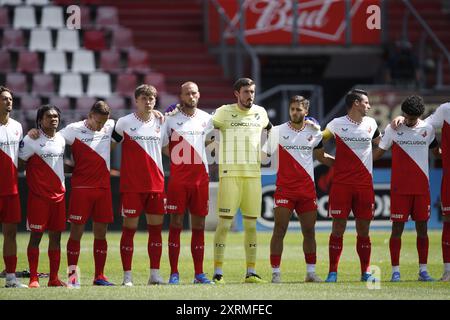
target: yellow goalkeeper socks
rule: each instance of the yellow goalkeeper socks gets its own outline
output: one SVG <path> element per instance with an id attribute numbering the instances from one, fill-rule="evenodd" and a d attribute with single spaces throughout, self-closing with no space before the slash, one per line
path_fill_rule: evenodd
<path id="1" fill-rule="evenodd" d="M 225 245 L 227 234 L 231 226 L 232 222 L 232 218 L 228 218 L 219 217 L 219 221 L 216 230 L 214 240 L 214 265 L 215 269 L 219 268 L 221 269 L 223 264 L 225 249 Z"/>
<path id="2" fill-rule="evenodd" d="M 256 225 L 256 219 L 243 218 L 244 236 L 244 241 L 245 251 L 246 257 L 247 269 L 254 270 L 256 263 L 257 246 Z"/>

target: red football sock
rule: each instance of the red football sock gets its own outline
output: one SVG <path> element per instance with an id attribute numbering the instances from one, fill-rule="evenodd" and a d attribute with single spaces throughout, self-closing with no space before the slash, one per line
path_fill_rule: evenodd
<path id="1" fill-rule="evenodd" d="M 104 267 L 106 262 L 108 245 L 106 240 L 103 240 L 95 239 L 93 249 L 95 265 L 95 277 L 96 279 L 99 275 L 103 275 L 104 271 Z"/>
<path id="2" fill-rule="evenodd" d="M 270 255 L 270 259 L 271 267 L 274 268 L 279 268 L 281 264 L 281 255 L 272 254 Z"/>
<path id="3" fill-rule="evenodd" d="M 162 234 L 161 236 L 162 228 L 162 224 L 158 225 L 147 225 L 149 235 L 148 240 L 148 253 L 150 260 L 150 269 L 160 269 L 160 263 L 162 251 Z"/>
<path id="4" fill-rule="evenodd" d="M 357 252 L 360 259 L 361 270 L 361 274 L 369 271 L 370 260 L 371 250 L 371 246 L 370 237 L 363 237 L 357 236 Z"/>
<path id="5" fill-rule="evenodd" d="M 204 230 L 202 229 L 192 229 L 191 244 L 191 251 L 193 259 L 195 274 L 199 274 L 203 273 L 203 269 L 204 249 Z"/>
<path id="6" fill-rule="evenodd" d="M 168 248 L 168 252 L 171 270 L 171 274 L 174 273 L 178 273 L 178 262 L 180 250 L 180 234 L 182 230 L 181 228 L 177 228 L 172 226 L 169 227 Z"/>
<path id="7" fill-rule="evenodd" d="M 123 271 L 131 271 L 134 246 L 133 240 L 135 235 L 136 229 L 131 229 L 124 227 L 122 229 L 122 234 L 120 242 L 120 250 L 121 258 L 123 269 Z"/>
<path id="8" fill-rule="evenodd" d="M 316 258 L 316 254 L 315 252 L 313 253 L 304 253 L 305 259 L 306 264 L 316 264 L 317 256 Z"/>
<path id="9" fill-rule="evenodd" d="M 427 264 L 428 252 L 429 245 L 429 241 L 428 237 L 424 237 L 424 238 L 417 237 L 416 244 L 419 257 L 419 264 Z"/>
<path id="10" fill-rule="evenodd" d="M 38 246 L 37 248 L 28 246 L 27 251 L 27 255 L 29 264 L 30 274 L 30 282 L 34 280 L 38 280 L 38 276 L 37 271 L 39 260 L 39 254 L 40 252 Z"/>
<path id="11" fill-rule="evenodd" d="M 67 243 L 67 260 L 68 266 L 75 265 L 77 266 L 80 253 L 80 241 L 73 240 L 70 237 Z"/>
<path id="12" fill-rule="evenodd" d="M 336 237 L 331 234 L 329 240 L 329 272 L 337 272 L 339 261 L 343 248 L 343 237 Z"/>
<path id="13" fill-rule="evenodd" d="M 443 262 L 446 263 L 450 263 L 450 222 L 445 222 L 443 223 L 442 240 L 442 246 Z"/>
<path id="14" fill-rule="evenodd" d="M 17 257 L 16 255 L 13 255 L 9 256 L 3 256 L 4 261 L 5 265 L 6 273 L 13 274 L 11 273 L 15 273 L 16 269 L 17 261 Z"/>
<path id="15" fill-rule="evenodd" d="M 55 249 L 57 250 L 48 250 L 48 255 L 50 263 L 50 274 L 49 279 L 50 281 L 58 279 L 58 275 L 60 264 L 60 259 L 61 253 L 60 249 Z"/>
<path id="16" fill-rule="evenodd" d="M 389 246 L 391 258 L 391 265 L 394 266 L 399 266 L 401 246 L 401 238 L 397 238 L 391 237 L 390 239 Z"/>

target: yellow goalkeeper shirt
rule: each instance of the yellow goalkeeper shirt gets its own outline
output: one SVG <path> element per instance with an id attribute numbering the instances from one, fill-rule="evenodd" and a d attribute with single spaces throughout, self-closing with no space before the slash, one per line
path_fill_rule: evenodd
<path id="1" fill-rule="evenodd" d="M 269 122 L 268 116 L 266 110 L 262 107 L 254 104 L 250 109 L 243 111 L 235 104 L 220 106 L 213 116 L 214 127 L 220 130 L 219 159 L 219 177 L 260 177 L 261 173 L 261 149 L 260 147 L 262 130 L 268 126 Z"/>

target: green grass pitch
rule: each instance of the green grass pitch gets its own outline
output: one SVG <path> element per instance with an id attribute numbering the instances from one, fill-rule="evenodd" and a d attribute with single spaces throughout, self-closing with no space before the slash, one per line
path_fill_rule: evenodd
<path id="1" fill-rule="evenodd" d="M 229 232 L 225 256 L 224 275 L 227 285 L 193 285 L 193 265 L 190 250 L 190 231 L 182 232 L 179 268 L 181 281 L 180 286 L 147 286 L 149 271 L 149 262 L 147 252 L 147 234 L 143 232 L 137 233 L 134 242 L 133 275 L 135 287 L 121 287 L 122 273 L 119 250 L 120 233 L 108 233 L 109 252 L 106 267 L 106 274 L 117 287 L 92 287 L 92 280 L 94 267 L 92 252 L 93 235 L 87 232 L 82 239 L 80 262 L 82 289 L 46 288 L 47 279 L 41 279 L 41 289 L 3 289 L 4 278 L 0 280 L 0 300 L 15 299 L 82 299 L 117 300 L 136 299 L 167 300 L 181 299 L 198 300 L 268 300 L 362 299 L 367 300 L 380 299 L 387 300 L 402 299 L 406 300 L 441 299 L 450 300 L 450 283 L 437 282 L 431 283 L 422 283 L 417 281 L 418 268 L 415 232 L 405 232 L 402 241 L 401 264 L 402 283 L 390 283 L 389 232 L 375 231 L 371 232 L 372 248 L 372 264 L 380 268 L 382 281 L 379 289 L 368 289 L 365 283 L 359 282 L 359 261 L 355 248 L 356 237 L 354 232 L 348 231 L 344 238 L 344 248 L 339 267 L 338 283 L 334 284 L 321 283 L 307 284 L 303 282 L 305 274 L 305 265 L 301 242 L 302 238 L 299 231 L 289 231 L 285 239 L 282 263 L 282 284 L 243 284 L 245 269 L 245 257 L 243 245 L 243 233 Z M 440 278 L 443 270 L 440 239 L 441 235 L 438 230 L 430 232 L 430 244 L 428 265 L 430 273 L 434 278 Z M 269 247 L 271 232 L 259 232 L 258 237 L 258 252 L 257 271 L 262 277 L 270 282 L 271 272 L 269 261 Z M 318 257 L 317 272 L 322 278 L 326 277 L 328 269 L 328 232 L 318 232 L 317 237 Z M 204 270 L 211 278 L 213 269 L 213 232 L 207 232 L 205 236 L 205 253 Z M 17 271 L 28 268 L 26 257 L 26 247 L 29 235 L 21 232 L 18 236 L 18 246 L 19 250 Z M 167 233 L 163 233 L 163 254 L 161 264 L 161 275 L 167 280 L 170 272 L 167 251 Z M 41 247 L 39 272 L 48 272 L 47 236 L 44 236 Z M 68 232 L 62 236 L 62 254 L 60 276 L 66 281 L 66 245 Z M 27 284 L 28 278 L 21 280 Z"/>

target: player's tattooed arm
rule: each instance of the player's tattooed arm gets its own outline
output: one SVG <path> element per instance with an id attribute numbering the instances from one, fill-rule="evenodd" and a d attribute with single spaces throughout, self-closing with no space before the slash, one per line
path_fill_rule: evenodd
<path id="1" fill-rule="evenodd" d="M 162 147 L 162 153 L 168 157 L 170 158 L 170 156 L 169 145 L 165 145 L 167 146 Z"/>
<path id="2" fill-rule="evenodd" d="M 329 167 L 332 167 L 334 164 L 335 158 L 325 152 L 323 146 L 322 147 L 314 149 L 313 153 L 316 160 Z"/>
<path id="3" fill-rule="evenodd" d="M 397 130 L 397 129 L 400 125 L 404 123 L 404 119 L 406 119 L 402 116 L 398 116 L 392 120 L 390 124 L 392 129 Z"/>
<path id="4" fill-rule="evenodd" d="M 27 162 L 19 158 L 18 161 L 18 171 L 21 172 L 25 170 L 26 166 L 26 164 Z"/>
<path id="5" fill-rule="evenodd" d="M 156 118 L 161 120 L 161 123 L 164 123 L 165 119 L 164 114 L 157 110 L 152 110 L 152 113 L 155 117 Z"/>
<path id="6" fill-rule="evenodd" d="M 383 149 L 377 146 L 373 151 L 373 161 L 376 161 L 382 157 L 386 151 L 386 150 Z"/>
<path id="7" fill-rule="evenodd" d="M 430 145 L 429 148 L 433 154 L 437 159 L 442 159 L 442 151 L 436 138 L 435 138 Z"/>
<path id="8" fill-rule="evenodd" d="M 40 133 L 38 129 L 34 128 L 33 128 L 29 130 L 27 134 L 31 139 L 35 140 L 39 138 L 40 137 Z"/>

